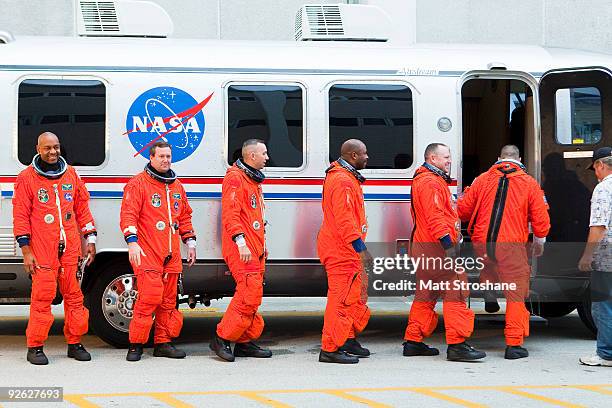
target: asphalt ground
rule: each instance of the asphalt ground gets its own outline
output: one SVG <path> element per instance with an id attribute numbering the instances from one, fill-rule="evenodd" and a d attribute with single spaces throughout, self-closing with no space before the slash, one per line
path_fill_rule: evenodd
<path id="1" fill-rule="evenodd" d="M 234 406 L 310 407 L 407 406 L 447 407 L 516 406 L 612 407 L 612 368 L 579 366 L 578 357 L 594 353 L 595 342 L 576 314 L 548 321 L 534 316 L 531 323 L 531 334 L 526 343 L 530 358 L 512 361 L 504 360 L 503 314 L 490 315 L 483 312 L 481 302 L 471 303 L 477 314 L 475 332 L 469 343 L 487 352 L 487 358 L 471 364 L 446 361 L 442 320 L 428 343 L 441 349 L 441 356 L 404 358 L 401 353 L 409 303 L 405 298 L 371 298 L 373 317 L 359 340 L 372 351 L 372 356 L 352 366 L 318 363 L 324 299 L 265 299 L 262 309 L 267 325 L 259 344 L 271 349 L 275 355 L 270 359 L 237 358 L 235 363 L 222 362 L 207 347 L 214 329 L 227 304 L 227 300 L 216 302 L 209 308 L 184 309 L 185 322 L 182 334 L 176 344 L 189 354 L 183 361 L 152 357 L 152 349 L 146 349 L 142 361 L 134 363 L 125 362 L 125 351 L 112 348 L 92 334 L 83 338 L 83 343 L 92 354 L 92 362 L 77 362 L 67 358 L 62 329 L 62 307 L 54 307 L 56 319 L 45 347 L 51 364 L 41 367 L 27 364 L 24 332 L 27 321 L 28 307 L 0 305 L 0 386 L 63 387 L 64 401 L 60 403 L 31 403 L 38 406 L 119 407 L 135 406 L 168 407 Z M 1 407 L 30 406 L 25 403 L 0 402 Z"/>

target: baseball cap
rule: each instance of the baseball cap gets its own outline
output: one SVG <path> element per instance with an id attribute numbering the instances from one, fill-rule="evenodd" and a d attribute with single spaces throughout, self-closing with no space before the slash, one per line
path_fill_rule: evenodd
<path id="1" fill-rule="evenodd" d="M 597 160 L 608 157 L 612 156 L 612 147 L 601 147 L 594 152 L 592 159 L 592 164 L 587 168 L 594 171 L 594 164 Z"/>

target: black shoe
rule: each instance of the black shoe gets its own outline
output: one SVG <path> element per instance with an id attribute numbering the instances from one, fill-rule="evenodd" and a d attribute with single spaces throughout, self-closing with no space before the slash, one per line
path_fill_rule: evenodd
<path id="1" fill-rule="evenodd" d="M 465 342 L 462 343 L 449 345 L 447 349 L 447 359 L 453 361 L 472 361 L 480 359 L 486 357 L 486 353 L 481 351 L 477 350 Z"/>
<path id="2" fill-rule="evenodd" d="M 154 348 L 153 357 L 163 357 L 177 359 L 181 359 L 186 357 L 186 353 L 183 350 L 177 349 L 171 342 L 163 343 L 155 344 Z"/>
<path id="3" fill-rule="evenodd" d="M 34 365 L 48 365 L 48 359 L 43 351 L 43 347 L 41 346 L 39 347 L 32 347 L 28 348 L 27 355 L 27 361 Z"/>
<path id="4" fill-rule="evenodd" d="M 527 349 L 520 346 L 507 346 L 505 352 L 504 358 L 507 359 L 512 359 L 510 360 L 524 358 L 529 356 L 529 353 Z"/>
<path id="5" fill-rule="evenodd" d="M 359 359 L 357 357 L 349 355 L 345 352 L 340 350 L 333 352 L 329 352 L 321 350 L 319 357 L 319 362 L 329 363 L 348 364 L 354 364 L 359 362 Z"/>
<path id="6" fill-rule="evenodd" d="M 235 361 L 235 357 L 231 349 L 230 342 L 221 338 L 215 334 L 212 339 L 209 345 L 210 349 L 214 351 L 218 357 L 226 361 L 231 362 Z"/>
<path id="7" fill-rule="evenodd" d="M 130 344 L 126 358 L 127 361 L 135 362 L 140 360 L 143 353 L 143 345 L 141 344 Z"/>
<path id="8" fill-rule="evenodd" d="M 359 357 L 370 357 L 370 351 L 366 348 L 362 347 L 360 343 L 354 338 L 349 338 L 342 347 L 339 348 L 339 350 L 351 355 Z"/>
<path id="9" fill-rule="evenodd" d="M 84 347 L 80 342 L 75 344 L 68 344 L 67 355 L 69 358 L 73 358 L 78 361 L 91 361 L 91 355 Z"/>
<path id="10" fill-rule="evenodd" d="M 499 311 L 500 310 L 500 306 L 498 302 L 497 298 L 494 292 L 493 292 L 488 291 L 484 293 L 485 309 L 485 311 L 489 313 L 495 313 Z"/>
<path id="11" fill-rule="evenodd" d="M 408 340 L 403 343 L 403 356 L 434 356 L 439 355 L 439 349 L 431 347 L 422 342 L 417 342 Z"/>
<path id="12" fill-rule="evenodd" d="M 247 357 L 264 358 L 268 358 L 272 356 L 271 350 L 262 348 L 258 346 L 253 342 L 249 342 L 245 343 L 236 343 L 234 350 L 234 357 Z"/>

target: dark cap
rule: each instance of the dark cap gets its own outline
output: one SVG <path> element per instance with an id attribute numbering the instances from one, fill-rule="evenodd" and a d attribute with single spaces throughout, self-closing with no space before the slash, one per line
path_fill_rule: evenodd
<path id="1" fill-rule="evenodd" d="M 598 149 L 593 153 L 592 162 L 592 164 L 587 168 L 594 171 L 594 163 L 598 160 L 608 157 L 612 156 L 612 147 L 602 147 Z"/>

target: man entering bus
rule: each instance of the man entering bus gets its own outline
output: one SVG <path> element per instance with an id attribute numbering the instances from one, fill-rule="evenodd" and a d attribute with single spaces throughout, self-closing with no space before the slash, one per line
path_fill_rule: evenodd
<path id="1" fill-rule="evenodd" d="M 367 233 L 367 226 L 362 185 L 366 179 L 358 172 L 366 167 L 368 156 L 365 144 L 359 140 L 351 139 L 344 142 L 341 148 L 341 157 L 327 169 L 323 189 L 322 205 L 324 218 L 317 240 L 318 255 L 327 272 L 328 284 L 328 291 L 319 361 L 330 363 L 358 363 L 358 357 L 368 357 L 371 353 L 356 340 L 356 335 L 366 327 L 371 313 L 367 306 L 367 277 L 366 272 L 372 262 L 372 258 L 364 243 Z"/>
<path id="2" fill-rule="evenodd" d="M 60 155 L 60 145 L 58 137 L 50 132 L 44 132 L 38 137 L 37 150 L 31 165 L 20 173 L 15 181 L 13 204 L 13 215 L 14 235 L 23 253 L 25 270 L 32 278 L 30 317 L 26 331 L 27 345 L 27 360 L 33 365 L 45 365 L 49 362 L 43 351 L 43 346 L 53 321 L 51 306 L 58 286 L 63 297 L 65 314 L 64 333 L 68 346 L 67 356 L 80 361 L 88 361 L 92 358 L 80 342 L 81 336 L 87 332 L 89 313 L 83 304 L 83 297 L 77 277 L 78 260 L 81 255 L 81 234 L 87 241 L 85 257 L 89 266 L 95 257 L 96 230 L 88 204 L 89 194 L 83 182 L 73 168 Z"/>
<path id="3" fill-rule="evenodd" d="M 466 282 L 466 275 L 444 268 L 439 260 L 456 257 L 456 248 L 460 242 L 460 223 L 453 204 L 449 186 L 452 180 L 450 176 L 451 158 L 450 147 L 440 143 L 433 143 L 427 146 L 424 156 L 425 162 L 415 173 L 412 186 L 412 206 L 413 228 L 411 244 L 411 254 L 413 258 L 422 258 L 425 262 L 425 266 L 418 269 L 416 273 L 417 283 L 415 296 L 411 308 L 407 327 L 405 332 L 403 356 L 432 356 L 440 354 L 437 348 L 430 347 L 422 341 L 436 329 L 438 317 L 434 308 L 439 297 L 443 298 L 443 313 L 447 345 L 447 359 L 453 361 L 470 361 L 484 358 L 486 354 L 470 346 L 466 341 L 473 331 L 474 313 L 466 305 L 467 291 L 453 287 L 455 282 Z"/>
<path id="4" fill-rule="evenodd" d="M 129 329 L 129 345 L 126 361 L 139 361 L 143 353 L 143 346 L 148 341 L 151 328 L 155 323 L 154 342 L 154 357 L 182 358 L 186 356 L 185 352 L 174 347 L 171 341 L 179 335 L 183 324 L 183 317 L 180 311 L 176 309 L 177 288 L 183 267 L 180 249 L 180 239 L 188 247 L 187 263 L 191 267 L 196 261 L 196 238 L 192 224 L 192 212 L 184 188 L 171 168 L 172 150 L 168 142 L 158 141 L 150 149 L 150 161 L 142 172 L 133 177 L 125 186 L 120 215 L 120 226 L 128 246 L 129 260 L 136 275 L 138 295 Z"/>
<path id="5" fill-rule="evenodd" d="M 524 303 L 529 291 L 530 268 L 526 246 L 528 239 L 530 223 L 534 236 L 532 251 L 533 256 L 542 256 L 543 246 L 550 228 L 550 220 L 545 196 L 536 180 L 530 176 L 521 161 L 519 150 L 515 145 L 507 145 L 502 148 L 497 162 L 486 172 L 477 177 L 458 202 L 458 213 L 463 222 L 469 222 L 468 231 L 472 238 L 476 256 L 483 257 L 485 268 L 481 272 L 481 281 L 492 279 L 510 285 L 514 284 L 517 289 L 505 291 L 506 303 L 506 316 L 505 331 L 506 344 L 505 359 L 526 358 L 529 352 L 523 347 L 524 337 L 529 336 L 529 313 Z"/>
<path id="6" fill-rule="evenodd" d="M 227 171 L 222 184 L 222 254 L 236 283 L 235 293 L 210 343 L 210 348 L 223 360 L 233 362 L 238 357 L 270 358 L 273 354 L 270 350 L 259 347 L 254 341 L 260 337 L 264 328 L 264 321 L 258 311 L 263 295 L 263 283 L 267 253 L 265 238 L 265 206 L 261 184 L 265 177 L 262 171 L 269 159 L 266 146 L 260 139 L 249 139 L 242 144 L 242 159 L 238 159 Z M 229 342 L 236 342 L 233 353 Z"/>

